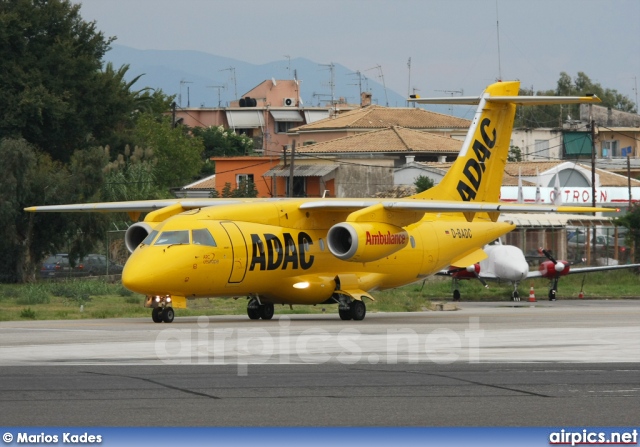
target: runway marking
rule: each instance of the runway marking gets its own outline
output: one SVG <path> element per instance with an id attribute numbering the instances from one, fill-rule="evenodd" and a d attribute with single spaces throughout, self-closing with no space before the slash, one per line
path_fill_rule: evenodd
<path id="1" fill-rule="evenodd" d="M 114 374 L 110 374 L 87 371 L 82 371 L 83 373 L 97 375 L 112 377 L 120 377 L 143 381 L 145 382 L 154 384 L 165 388 L 174 390 L 189 394 L 218 400 L 220 397 L 194 391 L 162 383 L 151 379 L 140 377 L 124 375 Z"/>
<path id="2" fill-rule="evenodd" d="M 553 398 L 554 396 L 547 395 L 519 389 L 496 385 L 489 384 L 455 377 L 443 374 L 428 373 L 424 373 L 417 371 L 406 370 L 405 373 L 431 376 L 455 380 L 458 381 L 469 384 L 488 387 L 498 389 L 515 392 L 536 397 Z M 393 372 L 397 373 L 397 371 L 379 370 L 381 372 Z M 352 368 L 355 370 L 366 370 L 359 368 Z"/>

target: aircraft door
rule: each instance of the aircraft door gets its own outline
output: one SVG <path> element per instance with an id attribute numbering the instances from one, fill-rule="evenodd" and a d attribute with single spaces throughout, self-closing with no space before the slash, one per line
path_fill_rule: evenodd
<path id="1" fill-rule="evenodd" d="M 224 222 L 219 222 L 229 237 L 231 244 L 231 250 L 233 262 L 230 276 L 228 280 L 228 284 L 238 284 L 242 282 L 246 274 L 248 256 L 247 247 L 243 234 L 239 227 L 233 222 L 228 221 Z"/>

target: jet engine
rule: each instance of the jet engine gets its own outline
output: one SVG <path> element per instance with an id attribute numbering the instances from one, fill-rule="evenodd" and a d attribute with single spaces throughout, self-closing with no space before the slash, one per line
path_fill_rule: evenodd
<path id="1" fill-rule="evenodd" d="M 128 250 L 132 253 L 149 234 L 153 231 L 154 228 L 155 227 L 146 222 L 137 222 L 132 225 L 126 230 L 125 237 L 125 244 Z"/>
<path id="2" fill-rule="evenodd" d="M 403 228 L 384 223 L 368 222 L 364 223 L 350 222 L 342 222 L 330 228 L 327 235 L 328 248 L 333 255 L 342 260 L 354 262 L 371 262 L 388 256 L 404 248 L 409 241 L 408 233 Z"/>

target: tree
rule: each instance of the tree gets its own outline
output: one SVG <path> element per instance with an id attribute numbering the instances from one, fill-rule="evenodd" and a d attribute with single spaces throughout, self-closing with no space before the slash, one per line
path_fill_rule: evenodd
<path id="1" fill-rule="evenodd" d="M 105 91 L 101 73 L 102 59 L 114 38 L 106 38 L 101 32 L 96 31 L 95 22 L 84 22 L 79 14 L 80 6 L 71 4 L 68 0 L 15 0 L 0 2 L 0 70 L 3 80 L 0 84 L 0 101 L 3 105 L 0 117 L 0 137 L 22 138 L 51 154 L 54 159 L 68 161 L 76 149 L 90 147 L 90 136 L 98 136 L 108 129 L 114 110 L 103 106 L 111 97 L 111 91 Z M 127 104 L 118 105 L 119 113 L 125 113 Z"/>
<path id="2" fill-rule="evenodd" d="M 222 126 L 211 126 L 209 127 L 195 127 L 190 129 L 195 136 L 202 138 L 205 150 L 203 154 L 206 159 L 216 156 L 235 156 L 248 155 L 253 149 L 253 139 L 243 134 L 239 135 L 230 129 L 225 130 Z"/>
<path id="3" fill-rule="evenodd" d="M 583 72 L 579 72 L 573 80 L 566 72 L 561 72 L 555 90 L 542 90 L 534 93 L 539 96 L 583 96 L 589 94 L 596 94 L 602 101 L 601 105 L 625 112 L 635 113 L 638 107 L 626 96 L 613 89 L 605 88 L 598 83 L 593 83 L 589 77 Z M 560 127 L 568 118 L 579 119 L 579 104 L 572 105 L 551 105 L 518 107 L 514 127 Z M 534 95 L 533 89 L 520 89 L 520 95 Z"/>
<path id="4" fill-rule="evenodd" d="M 418 176 L 414 182 L 414 184 L 416 188 L 416 193 L 419 193 L 427 190 L 434 186 L 434 181 L 430 178 L 426 176 L 422 175 Z"/>
<path id="5" fill-rule="evenodd" d="M 147 150 L 152 150 L 155 159 L 153 171 L 157 186 L 167 189 L 181 186 L 192 181 L 199 172 L 202 164 L 201 155 L 203 151 L 203 144 L 201 138 L 191 135 L 181 126 L 173 128 L 168 117 L 157 118 L 148 114 L 143 114 L 138 118 L 134 134 L 135 144 Z"/>
<path id="6" fill-rule="evenodd" d="M 510 162 L 518 162 L 522 161 L 522 154 L 521 149 L 517 146 L 510 146 L 507 161 Z"/>
<path id="7" fill-rule="evenodd" d="M 238 198 L 253 198 L 257 197 L 258 193 L 255 183 L 251 180 L 247 180 L 246 178 L 242 178 L 239 183 L 238 187 L 231 192 L 231 197 Z"/>
<path id="8" fill-rule="evenodd" d="M 0 249 L 3 255 L 0 259 L 1 281 L 22 282 L 34 279 L 37 264 L 46 254 L 57 252 L 59 247 L 65 247 L 71 256 L 86 254 L 96 239 L 102 236 L 106 230 L 106 219 L 100 214 L 26 213 L 22 209 L 35 204 L 50 205 L 77 202 L 81 200 L 94 201 L 98 199 L 101 173 L 105 158 L 99 149 L 75 153 L 67 167 L 22 139 L 2 139 L 0 143 L 0 185 L 2 196 L 0 203 Z"/>
<path id="9" fill-rule="evenodd" d="M 628 229 L 628 235 L 629 241 L 634 248 L 635 258 L 632 262 L 638 262 L 640 259 L 640 205 L 634 203 L 628 210 L 625 215 L 614 219 L 614 223 L 615 225 L 624 227 Z"/>
<path id="10" fill-rule="evenodd" d="M 105 166 L 105 180 L 103 186 L 103 200 L 110 201 L 151 200 L 168 197 L 168 193 L 157 186 L 155 179 L 154 170 L 155 159 L 152 151 L 149 147 L 145 150 L 137 146 L 132 150 L 127 145 L 123 154 L 119 154 L 115 160 Z M 110 147 L 105 147 L 104 150 L 108 157 Z"/>

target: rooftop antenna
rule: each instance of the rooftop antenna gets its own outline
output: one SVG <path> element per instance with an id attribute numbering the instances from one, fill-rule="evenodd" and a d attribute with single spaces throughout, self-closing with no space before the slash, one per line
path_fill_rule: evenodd
<path id="1" fill-rule="evenodd" d="M 498 0 L 496 0 L 496 18 L 497 34 L 498 54 L 498 60 L 499 78 L 500 82 L 502 80 L 501 67 L 500 43 L 499 28 L 498 6 Z"/>
<path id="2" fill-rule="evenodd" d="M 234 85 L 234 99 L 236 99 L 238 98 L 237 89 L 236 76 L 235 67 L 229 67 L 229 68 L 218 70 L 221 71 L 230 71 L 231 77 L 233 81 Z"/>
<path id="3" fill-rule="evenodd" d="M 357 83 L 351 84 L 347 84 L 350 85 L 358 85 L 359 87 L 359 95 L 361 99 L 362 97 L 362 82 L 363 78 L 366 79 L 359 70 L 353 73 L 349 73 L 349 75 L 356 76 L 357 76 Z"/>
<path id="4" fill-rule="evenodd" d="M 222 107 L 221 106 L 221 98 L 220 93 L 221 89 L 225 89 L 227 87 L 223 85 L 209 85 L 211 86 L 207 86 L 207 88 L 213 88 L 217 89 L 218 95 L 218 108 Z"/>
<path id="5" fill-rule="evenodd" d="M 635 97 L 636 111 L 637 114 L 640 114 L 640 108 L 638 105 L 638 94 L 637 81 L 637 77 L 633 76 L 634 82 L 634 87 L 633 89 L 635 93 Z"/>
<path id="6" fill-rule="evenodd" d="M 448 93 L 446 94 L 451 94 L 452 98 L 455 94 L 460 94 L 460 96 L 463 96 L 464 95 L 464 91 L 462 88 L 459 90 L 437 90 L 435 91 L 441 92 Z M 453 112 L 453 105 L 450 105 L 449 108 L 449 112 L 452 116 Z"/>
<path id="7" fill-rule="evenodd" d="M 290 62 L 291 58 L 290 55 L 284 55 L 285 59 L 286 57 L 288 61 L 287 65 L 287 69 L 289 74 L 289 78 L 291 78 L 291 66 Z"/>
<path id="8" fill-rule="evenodd" d="M 383 85 L 385 96 L 385 103 L 388 108 L 389 105 L 386 86 L 384 79 L 384 77 L 381 65 L 377 65 L 369 69 L 363 71 L 368 71 L 370 70 L 377 69 L 379 73 L 379 77 L 381 78 Z"/>
<path id="9" fill-rule="evenodd" d="M 407 97 L 408 99 L 410 97 L 411 93 L 411 56 L 410 58 L 409 56 L 407 65 L 408 67 L 408 92 Z M 409 102 L 407 98 L 406 104 L 408 108 L 409 105 Z"/>
<path id="10" fill-rule="evenodd" d="M 415 95 L 416 95 L 416 92 L 420 91 L 420 89 L 415 87 L 413 87 L 412 90 L 412 94 Z M 414 102 L 412 102 L 412 107 L 414 108 L 416 107 L 416 103 Z"/>
<path id="11" fill-rule="evenodd" d="M 318 64 L 321 66 L 326 66 L 330 72 L 330 84 L 329 84 L 331 92 L 331 105 L 335 107 L 335 81 L 334 72 L 335 66 L 332 62 L 328 64 Z"/>
<path id="12" fill-rule="evenodd" d="M 318 98 L 318 106 L 320 106 L 320 102 L 322 97 L 331 97 L 331 95 L 327 94 L 325 94 L 313 92 L 312 97 L 317 98 Z"/>
<path id="13" fill-rule="evenodd" d="M 185 84 L 189 84 L 194 82 L 189 81 L 185 81 L 184 78 L 180 80 L 180 85 L 179 104 L 181 108 L 182 106 L 182 86 Z"/>

